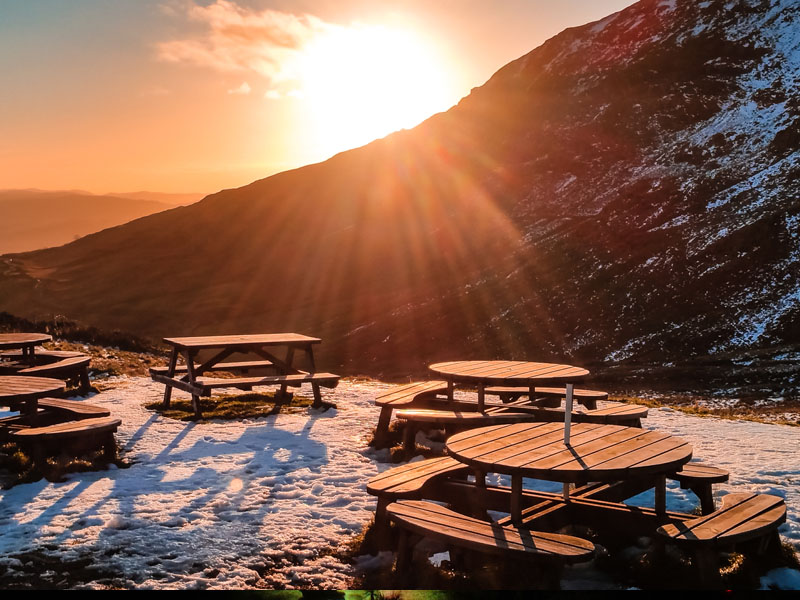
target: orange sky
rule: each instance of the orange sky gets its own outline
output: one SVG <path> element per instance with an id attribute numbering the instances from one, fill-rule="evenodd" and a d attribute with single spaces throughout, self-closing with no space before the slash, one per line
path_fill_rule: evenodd
<path id="1" fill-rule="evenodd" d="M 245 184 L 279 171 L 321 160 L 402 127 L 411 127 L 435 112 L 446 110 L 506 63 L 526 53 L 562 29 L 601 18 L 630 4 L 631 0 L 510 0 L 494 3 L 477 0 L 315 0 L 195 0 L 26 0 L 0 0 L 0 158 L 0 188 L 82 189 L 97 193 L 116 191 L 212 192 Z"/>

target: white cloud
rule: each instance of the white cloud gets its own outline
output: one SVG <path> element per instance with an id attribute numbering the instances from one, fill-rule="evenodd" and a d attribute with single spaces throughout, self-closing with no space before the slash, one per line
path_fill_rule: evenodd
<path id="1" fill-rule="evenodd" d="M 264 97 L 267 99 L 273 100 L 277 100 L 281 98 L 281 93 L 277 90 L 273 89 L 269 89 L 265 94 Z"/>
<path id="2" fill-rule="evenodd" d="M 204 31 L 192 37 L 163 42 L 157 45 L 159 59 L 170 62 L 194 64 L 228 72 L 255 72 L 272 81 L 283 81 L 295 78 L 291 63 L 304 46 L 314 37 L 337 28 L 312 15 L 305 14 L 299 15 L 272 10 L 253 11 L 228 0 L 217 0 L 208 6 L 186 4 L 183 14 L 190 19 L 205 25 Z"/>
<path id="3" fill-rule="evenodd" d="M 228 90 L 228 94 L 235 95 L 247 95 L 251 93 L 251 88 L 247 82 L 243 82 L 238 88 Z"/>

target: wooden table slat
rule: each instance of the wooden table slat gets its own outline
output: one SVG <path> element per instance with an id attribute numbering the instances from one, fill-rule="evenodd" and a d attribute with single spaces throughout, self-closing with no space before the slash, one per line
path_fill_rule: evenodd
<path id="1" fill-rule="evenodd" d="M 638 438 L 643 439 L 643 431 L 634 431 L 624 430 L 609 431 L 602 436 L 591 439 L 583 440 L 577 437 L 572 440 L 568 448 L 562 443 L 559 447 L 553 443 L 550 447 L 552 453 L 548 456 L 532 453 L 526 456 L 527 460 L 517 464 L 521 467 L 529 467 L 534 466 L 538 469 L 570 469 L 579 468 L 583 465 L 588 465 L 592 461 L 604 460 L 604 458 L 609 456 L 623 443 L 629 444 Z M 649 443 L 643 440 L 643 444 Z"/>
<path id="2" fill-rule="evenodd" d="M 691 446 L 681 439 L 664 433 L 614 425 L 596 425 L 584 423 L 574 423 L 569 447 L 557 435 L 563 431 L 563 425 L 554 422 L 555 429 L 545 429 L 527 424 L 508 425 L 470 431 L 468 437 L 458 433 L 447 441 L 447 450 L 455 458 L 473 466 L 490 471 L 557 481 L 605 481 L 615 478 L 634 477 L 638 474 L 665 472 L 678 468 L 691 459 Z"/>
<path id="3" fill-rule="evenodd" d="M 614 477 L 624 479 L 628 472 L 635 469 L 641 472 L 648 464 L 661 469 L 665 464 L 675 462 L 677 467 L 691 457 L 691 449 L 684 448 L 674 455 L 668 455 L 668 452 L 676 449 L 671 440 L 655 440 L 647 438 L 640 438 L 629 441 L 636 446 L 629 448 L 624 444 L 618 444 L 601 452 L 596 453 L 584 458 L 580 461 L 574 460 L 552 468 L 553 473 L 562 473 L 568 471 L 581 473 L 585 471 L 600 476 L 605 480 Z"/>
<path id="4" fill-rule="evenodd" d="M 303 345 L 320 343 L 322 339 L 293 333 L 228 335 L 216 336 L 207 336 L 164 338 L 164 342 L 179 348 L 204 349 L 222 347 L 228 347 L 257 345 Z"/>
<path id="5" fill-rule="evenodd" d="M 493 451 L 480 455 L 479 459 L 481 463 L 491 464 L 493 469 L 501 463 L 515 469 L 529 462 L 534 459 L 543 460 L 553 454 L 564 450 L 563 442 L 560 446 L 558 441 L 563 441 L 563 425 L 556 424 L 560 426 L 556 428 L 550 433 L 519 443 L 511 444 Z M 571 442 L 578 445 L 584 442 L 589 443 L 609 443 L 602 441 L 609 435 L 609 431 L 604 431 L 604 426 L 598 425 L 596 429 L 578 432 Z"/>
<path id="6" fill-rule="evenodd" d="M 510 429 L 517 426 L 501 425 L 485 428 L 473 429 L 450 438 L 447 442 L 447 448 L 451 453 L 464 454 L 469 452 L 471 456 L 480 454 L 505 447 L 519 441 L 523 441 L 530 438 L 533 430 L 538 428 L 537 434 L 546 434 L 563 430 L 563 424 L 552 423 L 535 423 L 523 429 Z"/>

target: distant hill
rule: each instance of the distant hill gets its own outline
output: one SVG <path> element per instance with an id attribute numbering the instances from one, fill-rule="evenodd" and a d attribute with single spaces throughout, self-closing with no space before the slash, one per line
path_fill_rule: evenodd
<path id="1" fill-rule="evenodd" d="M 104 195 L 109 196 L 158 202 L 173 206 L 184 206 L 198 201 L 203 198 L 206 194 L 198 193 L 166 193 L 156 192 L 140 191 L 138 192 L 130 192 L 118 193 L 110 192 Z"/>
<path id="2" fill-rule="evenodd" d="M 768 359 L 773 370 L 765 387 L 780 397 L 800 390 L 800 95 L 800 6 L 796 0 L 643 0 L 598 22 L 568 29 L 502 69 L 453 108 L 418 125 L 325 161 L 212 195 L 193 205 L 153 215 L 65 246 L 0 261 L 0 309 L 25 317 L 60 314 L 105 328 L 120 328 L 154 336 L 289 331 L 321 336 L 320 365 L 340 373 L 423 377 L 427 364 L 441 360 L 494 358 L 569 361 L 592 367 L 651 365 L 639 373 L 652 385 L 668 376 L 651 368 L 722 366 L 755 386 L 749 375 Z"/>
<path id="3" fill-rule="evenodd" d="M 149 199 L 140 199 L 112 196 L 100 196 L 78 191 L 6 190 L 0 190 L 0 254 L 28 251 L 43 248 L 59 246 L 91 233 L 122 224 L 138 218 L 172 208 L 174 205 Z"/>

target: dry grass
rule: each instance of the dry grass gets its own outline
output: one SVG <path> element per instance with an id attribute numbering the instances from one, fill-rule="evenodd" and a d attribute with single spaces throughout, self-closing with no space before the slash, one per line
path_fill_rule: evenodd
<path id="1" fill-rule="evenodd" d="M 774 417 L 768 416 L 778 414 L 775 406 L 765 405 L 761 407 L 735 406 L 737 407 L 713 408 L 701 405 L 684 397 L 677 398 L 672 396 L 665 396 L 663 401 L 654 399 L 628 395 L 609 395 L 609 400 L 642 405 L 653 408 L 667 407 L 691 415 L 705 417 L 713 417 L 731 420 L 743 420 L 771 424 L 800 426 L 800 421 L 786 418 L 780 416 Z M 786 405 L 777 408 L 782 412 L 786 410 Z"/>
<path id="2" fill-rule="evenodd" d="M 281 411 L 286 412 L 298 411 L 312 405 L 313 399 L 295 393 L 290 400 L 280 403 L 275 403 L 275 392 L 261 393 L 227 394 L 201 398 L 201 408 L 204 419 L 238 420 L 265 417 Z M 161 401 L 144 404 L 146 408 L 157 412 L 163 416 L 183 421 L 191 421 L 195 419 L 190 400 L 178 400 L 172 399 L 169 408 L 165 409 Z"/>
<path id="3" fill-rule="evenodd" d="M 7 442 L 0 445 L 0 486 L 6 489 L 18 484 L 37 481 L 44 477 L 49 481 L 54 482 L 63 481 L 64 476 L 69 473 L 106 470 L 109 464 L 114 464 L 121 469 L 131 466 L 119 457 L 110 463 L 106 458 L 101 448 L 75 456 L 65 453 L 47 458 L 46 464 L 37 466 L 29 454 L 12 442 Z M 120 456 L 121 448 L 117 446 L 117 456 Z"/>

